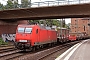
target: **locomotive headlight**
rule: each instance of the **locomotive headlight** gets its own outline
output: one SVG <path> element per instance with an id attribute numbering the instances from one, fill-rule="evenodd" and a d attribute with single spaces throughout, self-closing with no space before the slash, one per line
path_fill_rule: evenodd
<path id="1" fill-rule="evenodd" d="M 19 42 L 29 42 L 26 40 L 19 40 Z"/>

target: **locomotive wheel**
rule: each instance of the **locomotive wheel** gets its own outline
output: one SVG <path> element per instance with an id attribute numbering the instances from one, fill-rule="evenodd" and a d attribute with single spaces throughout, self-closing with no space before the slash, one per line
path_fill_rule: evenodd
<path id="1" fill-rule="evenodd" d="M 40 45 L 40 48 L 43 48 L 43 45 Z"/>
<path id="2" fill-rule="evenodd" d="M 52 45 L 50 42 L 49 44 L 50 48 Z"/>
<path id="3" fill-rule="evenodd" d="M 36 51 L 36 46 L 34 46 L 33 48 L 32 46 L 32 51 Z"/>
<path id="4" fill-rule="evenodd" d="M 26 49 L 23 49 L 23 52 L 26 52 Z"/>
<path id="5" fill-rule="evenodd" d="M 54 43 L 51 43 L 51 47 L 55 46 L 54 45 Z"/>
<path id="6" fill-rule="evenodd" d="M 40 48 L 39 44 L 37 47 L 36 45 L 36 49 L 40 49 Z"/>
<path id="7" fill-rule="evenodd" d="M 29 51 L 32 51 L 34 49 L 31 47 L 30 46 Z"/>

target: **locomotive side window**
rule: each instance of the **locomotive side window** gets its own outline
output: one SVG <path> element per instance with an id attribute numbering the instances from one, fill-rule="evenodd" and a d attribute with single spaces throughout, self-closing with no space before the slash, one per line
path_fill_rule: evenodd
<path id="1" fill-rule="evenodd" d="M 19 27 L 18 30 L 19 33 L 24 33 L 24 29 L 26 28 Z"/>
<path id="2" fill-rule="evenodd" d="M 38 28 L 36 31 L 36 34 L 38 34 Z"/>
<path id="3" fill-rule="evenodd" d="M 32 32 L 32 28 L 26 28 L 25 31 L 25 33 L 31 33 Z"/>

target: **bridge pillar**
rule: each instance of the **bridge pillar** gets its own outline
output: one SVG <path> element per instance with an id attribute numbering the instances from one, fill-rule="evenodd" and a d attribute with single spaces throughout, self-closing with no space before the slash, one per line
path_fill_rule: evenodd
<path id="1" fill-rule="evenodd" d="M 0 21 L 0 38 L 2 34 L 15 34 L 16 30 L 18 24 L 28 24 L 28 20 L 21 20 L 19 21 L 12 21 L 14 22 L 6 21 Z"/>

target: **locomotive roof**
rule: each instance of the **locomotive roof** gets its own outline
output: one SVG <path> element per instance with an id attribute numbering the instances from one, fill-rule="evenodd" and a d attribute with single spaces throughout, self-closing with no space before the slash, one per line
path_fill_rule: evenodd
<path id="1" fill-rule="evenodd" d="M 25 26 L 30 27 L 38 26 L 42 29 L 52 30 L 50 27 L 37 25 L 29 25 L 23 24 L 21 25 L 17 25 L 20 27 L 27 27 Z"/>
<path id="2" fill-rule="evenodd" d="M 30 27 L 34 27 L 36 25 L 28 25 L 24 24 L 26 25 L 23 24 L 21 25 L 17 25 L 21 27 L 27 27 L 25 26 Z"/>

